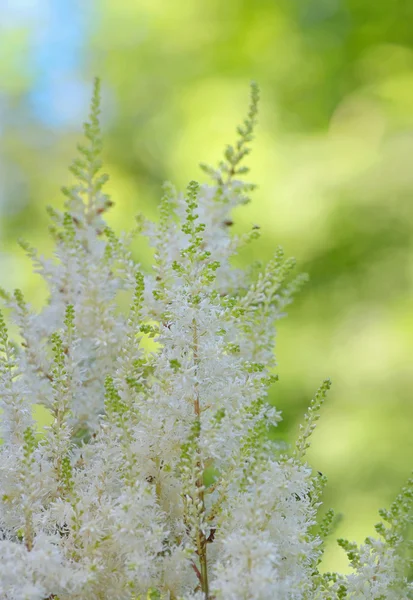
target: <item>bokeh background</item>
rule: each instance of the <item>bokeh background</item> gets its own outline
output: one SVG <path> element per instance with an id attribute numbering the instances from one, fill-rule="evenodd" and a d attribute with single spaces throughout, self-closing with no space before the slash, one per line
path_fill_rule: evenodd
<path id="1" fill-rule="evenodd" d="M 155 217 L 162 181 L 169 180 L 182 187 L 193 177 L 205 181 L 197 162 L 217 162 L 247 110 L 250 79 L 258 81 L 262 94 L 260 122 L 250 161 L 252 179 L 260 185 L 251 204 L 235 215 L 237 227 L 247 229 L 254 223 L 262 225 L 262 237 L 247 258 L 267 260 L 278 243 L 298 259 L 299 269 L 310 274 L 310 281 L 278 328 L 279 383 L 272 389 L 272 399 L 285 416 L 278 435 L 291 441 L 311 396 L 324 377 L 331 376 L 333 386 L 314 437 L 310 459 L 330 479 L 325 501 L 345 516 L 336 533 L 359 541 L 372 532 L 379 507 L 390 503 L 413 466 L 413 299 L 413 0 L 132 0 L 0 0 L 0 277 L 3 288 L 21 287 L 36 307 L 44 301 L 44 288 L 16 243 L 18 237 L 26 238 L 45 253 L 50 252 L 45 205 L 62 203 L 59 187 L 69 182 L 68 168 L 87 113 L 93 77 L 98 74 L 103 80 L 103 119 L 106 169 L 111 177 L 109 188 L 116 205 L 108 220 L 116 230 L 126 229 L 137 211 Z M 345 567 L 345 555 L 332 541 L 325 563 L 328 569 Z M 148 268 L 150 255 L 142 249 L 139 260 Z"/>

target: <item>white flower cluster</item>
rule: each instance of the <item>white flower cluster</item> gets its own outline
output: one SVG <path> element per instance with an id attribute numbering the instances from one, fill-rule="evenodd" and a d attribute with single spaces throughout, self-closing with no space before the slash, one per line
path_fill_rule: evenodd
<path id="1" fill-rule="evenodd" d="M 408 560 L 401 550 L 405 530 L 411 518 L 413 487 L 411 480 L 377 528 L 383 541 L 367 540 L 362 547 L 340 539 L 353 568 L 351 575 L 320 572 L 325 538 L 335 522 L 332 510 L 317 518 L 325 478 L 305 464 L 305 453 L 330 381 L 324 382 L 312 401 L 295 448 L 291 452 L 269 440 L 268 429 L 278 423 L 281 415 L 266 400 L 269 385 L 275 381 L 274 326 L 304 278 L 290 278 L 294 262 L 284 259 L 280 248 L 262 272 L 235 270 L 230 261 L 241 247 L 258 236 L 257 228 L 243 236 L 230 235 L 233 208 L 248 201 L 250 186 L 237 178 L 248 170 L 240 164 L 248 150 L 257 116 L 258 90 L 252 85 L 251 107 L 234 146 L 229 146 L 218 168 L 203 167 L 213 180 L 208 187 L 192 181 L 183 195 L 166 186 L 157 225 L 140 218 L 132 234 L 119 239 L 102 219 L 111 202 L 102 191 L 107 176 L 100 174 L 99 85 L 96 81 L 89 123 L 85 124 L 86 146 L 79 146 L 80 157 L 71 165 L 77 184 L 63 190 L 67 197 L 64 214 L 49 209 L 56 248 L 54 260 L 43 259 L 28 244 L 22 244 L 50 288 L 49 303 L 36 315 L 17 289 L 13 295 L 0 291 L 21 333 L 19 343 L 12 341 L 0 312 L 0 403 L 2 408 L 0 462 L 0 599 L 5 600 L 135 600 L 142 599 L 221 600 L 406 599 L 413 591 L 408 581 Z M 136 233 L 145 233 L 156 250 L 153 274 L 143 274 L 129 249 Z M 45 405 L 54 419 L 42 437 L 37 435 L 31 412 L 34 403 Z M 129 308 L 125 311 L 121 300 L 129 294 Z"/>

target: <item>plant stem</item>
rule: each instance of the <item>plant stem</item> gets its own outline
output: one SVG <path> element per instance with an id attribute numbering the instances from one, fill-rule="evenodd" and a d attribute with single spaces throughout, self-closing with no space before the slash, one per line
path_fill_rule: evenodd
<path id="1" fill-rule="evenodd" d="M 205 600 L 208 600 L 209 596 L 208 570 L 207 555 L 207 542 L 205 534 L 200 526 L 197 533 L 197 546 L 200 565 L 201 581 L 201 588 L 205 596 Z M 200 475 L 195 484 L 199 490 L 198 495 L 201 505 L 200 514 L 202 522 L 205 513 L 204 490 L 203 471 L 199 445 L 198 443 L 197 453 L 199 458 L 196 467 Z M 196 321 L 194 317 L 192 324 L 193 324 L 193 354 L 195 366 L 195 376 L 196 378 L 199 363 L 198 348 L 198 334 Z M 196 380 L 195 387 L 194 409 L 196 417 L 200 425 L 201 417 L 201 409 L 199 395 L 198 384 Z M 198 430 L 198 441 L 200 434 L 200 427 Z"/>

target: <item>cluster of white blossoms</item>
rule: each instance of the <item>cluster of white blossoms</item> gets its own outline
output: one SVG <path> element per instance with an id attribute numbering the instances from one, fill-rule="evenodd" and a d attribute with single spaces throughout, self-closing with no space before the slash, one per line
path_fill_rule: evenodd
<path id="1" fill-rule="evenodd" d="M 183 195 L 166 185 L 157 225 L 140 218 L 131 234 L 119 238 L 102 219 L 111 202 L 102 191 L 107 176 L 101 174 L 99 114 L 99 81 L 95 85 L 89 124 L 85 124 L 86 145 L 79 146 L 79 157 L 71 167 L 77 184 L 63 190 L 66 196 L 65 213 L 49 209 L 56 248 L 53 260 L 40 257 L 26 242 L 21 244 L 50 288 L 48 305 L 36 314 L 19 291 L 0 293 L 21 335 L 12 341 L 0 312 L 0 403 L 1 407 L 0 490 L 0 599 L 5 600 L 275 600 L 350 599 L 401 600 L 413 596 L 409 556 L 402 542 L 411 519 L 413 480 L 407 484 L 377 527 L 379 540 L 367 539 L 363 547 L 340 539 L 353 569 L 350 574 L 325 573 L 320 569 L 325 540 L 335 523 L 331 509 L 318 517 L 325 478 L 306 464 L 308 442 L 330 383 L 325 380 L 312 401 L 294 449 L 269 441 L 268 430 L 280 421 L 280 413 L 266 400 L 269 386 L 276 380 L 274 350 L 275 324 L 305 278 L 290 278 L 294 263 L 278 249 L 263 271 L 234 269 L 231 261 L 240 248 L 258 236 L 256 227 L 244 236 L 233 236 L 231 210 L 247 201 L 252 186 L 238 180 L 248 170 L 240 164 L 249 149 L 257 114 L 258 90 L 253 84 L 249 115 L 238 131 L 238 143 L 228 147 L 217 169 L 203 166 L 212 179 L 211 186 L 191 182 Z M 129 246 L 136 235 L 146 235 L 155 250 L 153 273 L 143 273 Z M 53 423 L 39 436 L 31 411 L 35 403 L 47 407 Z M 129 308 L 123 308 L 129 294 Z"/>

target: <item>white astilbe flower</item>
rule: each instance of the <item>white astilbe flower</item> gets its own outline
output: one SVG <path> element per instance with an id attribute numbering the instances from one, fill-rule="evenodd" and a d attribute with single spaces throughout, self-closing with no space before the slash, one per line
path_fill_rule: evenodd
<path id="1" fill-rule="evenodd" d="M 0 545 L 0 597 L 5 599 L 18 600 L 38 600 L 69 593 L 72 598 L 80 598 L 82 590 L 87 581 L 87 574 L 75 563 L 71 564 L 65 560 L 59 547 L 54 540 L 43 534 L 38 534 L 32 549 L 28 551 L 26 547 L 19 543 L 4 540 Z"/>
<path id="2" fill-rule="evenodd" d="M 312 400 L 293 451 L 269 439 L 269 430 L 276 428 L 282 416 L 267 400 L 269 385 L 276 381 L 274 348 L 275 326 L 305 277 L 290 278 L 295 261 L 285 258 L 280 247 L 262 271 L 234 269 L 231 261 L 241 247 L 258 237 L 258 228 L 239 236 L 231 235 L 232 209 L 246 203 L 253 186 L 236 179 L 248 171 L 241 163 L 248 151 L 256 120 L 258 91 L 253 84 L 251 107 L 234 146 L 228 146 L 218 169 L 202 166 L 214 181 L 210 186 L 191 181 L 183 194 L 166 184 L 156 225 L 140 217 L 133 233 L 117 237 L 102 218 L 112 203 L 102 190 L 107 177 L 100 174 L 99 85 L 96 81 L 89 123 L 84 126 L 88 146 L 78 146 L 80 155 L 71 167 L 76 183 L 62 190 L 67 198 L 63 214 L 49 208 L 56 247 L 53 260 L 40 257 L 26 242 L 21 244 L 50 288 L 48 303 L 37 315 L 19 291 L 0 293 L 21 333 L 18 344 L 10 339 L 4 319 L 0 312 L 0 396 L 2 444 L 0 448 L 0 600 L 220 600 L 405 599 L 412 593 L 403 538 L 411 520 L 413 485 L 411 480 L 388 511 L 380 513 L 385 524 L 376 525 L 380 540 L 367 539 L 361 547 L 340 539 L 353 571 L 348 575 L 320 572 L 325 539 L 335 523 L 333 510 L 318 518 L 325 476 L 313 472 L 306 462 L 306 451 L 330 382 L 326 379 Z M 153 272 L 142 273 L 129 248 L 134 235 L 144 233 L 155 250 Z M 50 412 L 51 424 L 39 437 L 32 416 L 33 404 L 42 404 Z M 125 312 L 117 292 L 132 298 Z"/>
<path id="3" fill-rule="evenodd" d="M 351 574 L 347 577 L 348 589 L 349 593 L 356 597 L 364 598 L 370 600 L 381 598 L 386 598 L 386 600 L 396 600 L 400 598 L 400 589 L 394 589 L 394 586 L 397 582 L 397 558 L 393 549 L 390 548 L 380 540 L 371 540 L 371 543 L 361 546 L 360 551 L 360 564 L 355 573 Z"/>
<path id="4" fill-rule="evenodd" d="M 230 600 L 243 597 L 263 600 L 270 597 L 283 599 L 288 598 L 303 597 L 302 593 L 306 585 L 313 554 L 319 543 L 316 538 L 308 539 L 308 530 L 315 522 L 315 511 L 311 504 L 309 494 L 313 488 L 308 470 L 289 461 L 283 462 L 268 461 L 252 468 L 242 493 L 232 495 L 232 499 L 228 503 L 230 507 L 230 518 L 226 515 L 216 539 L 217 545 L 223 547 L 222 556 L 216 567 L 217 576 L 213 588 L 217 598 L 224 598 Z"/>

